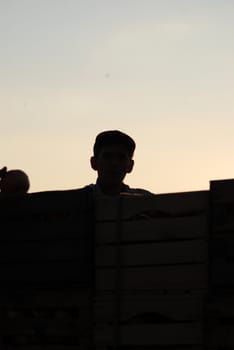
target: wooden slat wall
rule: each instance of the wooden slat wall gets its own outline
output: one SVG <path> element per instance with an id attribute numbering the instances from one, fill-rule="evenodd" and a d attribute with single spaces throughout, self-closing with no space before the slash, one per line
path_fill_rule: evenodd
<path id="1" fill-rule="evenodd" d="M 60 350 L 86 349 L 92 342 L 92 322 L 93 244 L 92 240 L 95 224 L 94 220 L 93 201 L 89 193 L 81 190 L 72 191 L 53 191 L 30 194 L 23 196 L 0 197 L 1 226 L 0 243 L 0 333 L 1 337 L 0 350 L 22 349 L 33 350 L 39 349 Z"/>
<path id="2" fill-rule="evenodd" d="M 66 281 L 66 283 L 73 281 L 80 284 L 87 284 L 91 277 L 89 272 L 91 263 L 92 251 L 88 248 L 91 244 L 91 235 L 86 234 L 94 228 L 94 218 L 90 220 L 91 212 L 88 205 L 88 195 L 82 191 L 54 191 L 42 193 L 32 194 L 19 198 L 20 204 L 12 198 L 9 198 L 6 206 L 0 203 L 1 215 L 1 232 L 5 233 L 0 235 L 0 281 L 5 282 L 24 281 L 29 283 L 38 281 L 39 283 L 52 281 L 57 282 Z M 66 266 L 64 271 L 63 266 Z"/>
<path id="3" fill-rule="evenodd" d="M 97 219 L 96 234 L 96 288 L 97 292 L 95 302 L 95 343 L 98 348 L 143 349 L 187 349 L 200 349 L 204 346 L 203 321 L 203 315 L 204 302 L 208 289 L 208 216 L 209 196 L 207 191 L 180 193 L 150 197 L 123 196 L 114 200 L 104 197 L 98 199 L 96 214 Z"/>
<path id="4" fill-rule="evenodd" d="M 207 348 L 210 350 L 229 350 L 234 349 L 234 301 L 233 297 L 234 293 L 234 208 L 234 180 L 221 180 L 217 181 L 211 181 L 210 191 L 211 203 L 210 211 L 211 221 L 211 233 L 209 243 L 210 250 L 209 257 L 210 265 L 209 282 L 210 286 L 209 291 L 209 298 L 206 307 L 207 329 L 206 333 L 207 339 Z"/>
<path id="5" fill-rule="evenodd" d="M 83 349 L 112 350 L 116 349 L 127 350 L 234 350 L 234 281 L 233 277 L 234 245 L 234 180 L 211 181 L 210 191 L 205 191 L 165 194 L 149 197 L 125 195 L 114 198 L 98 197 L 95 204 L 95 217 L 96 223 L 94 228 L 94 211 L 92 194 L 81 190 L 67 191 L 50 191 L 21 196 L 0 197 L 1 228 L 0 237 L 0 350 L 68 350 Z"/>
<path id="6" fill-rule="evenodd" d="M 111 206 L 110 203 L 110 198 L 107 196 L 100 197 L 97 204 L 96 213 L 97 221 L 109 221 L 118 219 L 120 202 L 121 201 L 122 218 L 125 220 L 138 219 L 143 219 L 149 217 L 160 218 L 187 217 L 196 216 L 199 214 L 206 212 L 208 203 L 208 191 L 197 191 L 195 192 L 188 192 L 165 194 L 161 194 L 153 196 L 144 196 L 124 195 L 115 198 L 111 198 Z"/>

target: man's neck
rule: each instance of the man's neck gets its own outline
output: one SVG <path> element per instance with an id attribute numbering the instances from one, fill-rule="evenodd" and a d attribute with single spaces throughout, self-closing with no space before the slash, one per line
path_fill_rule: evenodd
<path id="1" fill-rule="evenodd" d="M 101 191 L 104 195 L 118 195 L 120 194 L 122 190 L 124 185 L 123 183 L 117 184 L 110 184 L 102 183 L 98 181 L 97 180 L 97 185 L 98 185 Z"/>

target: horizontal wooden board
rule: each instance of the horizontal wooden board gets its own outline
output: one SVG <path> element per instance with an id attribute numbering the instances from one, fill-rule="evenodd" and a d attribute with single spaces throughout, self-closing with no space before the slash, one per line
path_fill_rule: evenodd
<path id="1" fill-rule="evenodd" d="M 0 310 L 15 308 L 20 308 L 18 309 L 26 308 L 45 307 L 47 306 L 53 308 L 60 307 L 69 308 L 74 307 L 74 308 L 84 305 L 88 305 L 92 291 L 91 288 L 75 288 L 75 285 L 71 288 L 63 288 L 59 287 L 49 288 L 41 288 L 37 289 L 17 286 L 17 287 L 4 290 L 3 286 L 2 284 L 0 291 Z"/>
<path id="2" fill-rule="evenodd" d="M 83 344 L 72 344 L 74 345 L 69 344 L 53 345 L 54 344 L 44 345 L 46 344 L 42 345 L 29 344 L 27 345 L 20 343 L 20 345 L 15 345 L 9 344 L 9 339 L 7 339 L 6 342 L 8 342 L 4 345 L 1 345 L 1 350 L 88 350 L 90 349 L 88 345 L 85 348 Z"/>
<path id="3" fill-rule="evenodd" d="M 208 255 L 208 248 L 206 240 L 193 240 L 191 241 L 183 241 L 152 243 L 131 244 L 119 245 L 112 245 L 98 246 L 95 251 L 96 257 L 96 267 L 120 265 L 122 266 L 137 265 L 151 265 L 168 264 L 191 263 L 203 263 L 207 261 Z"/>
<path id="4" fill-rule="evenodd" d="M 194 344 L 198 345 L 203 343 L 203 327 L 201 323 L 192 323 L 186 324 L 182 323 L 177 325 L 145 325 L 141 324 L 137 325 L 124 325 L 120 327 L 119 342 L 122 345 L 133 345 L 137 346 L 156 345 L 162 345 Z M 111 326 L 105 325 L 98 325 L 95 330 L 95 342 L 97 346 L 104 345 L 112 345 L 116 342 L 115 333 L 115 328 Z"/>
<path id="5" fill-rule="evenodd" d="M 1 289 L 0 300 L 0 317 L 1 321 L 0 328 L 0 336 L 8 346 L 16 346 L 17 350 L 23 346 L 30 350 L 34 348 L 53 349 L 59 348 L 63 349 L 67 347 L 68 350 L 74 346 L 84 344 L 85 337 L 91 339 L 92 335 L 91 319 L 92 321 L 91 289 L 62 288 L 58 289 L 36 289 L 24 288 L 16 290 L 6 290 L 4 294 Z"/>
<path id="6" fill-rule="evenodd" d="M 30 350 L 40 350 L 44 349 L 49 350 L 72 350 L 76 349 L 85 350 L 89 350 L 88 344 L 90 344 L 90 338 L 84 340 L 77 336 L 68 337 L 62 336 L 50 336 L 46 337 L 38 335 L 27 336 L 23 335 L 13 336 L 12 335 L 3 337 L 1 346 L 1 350 L 23 350 L 21 349 Z"/>
<path id="7" fill-rule="evenodd" d="M 97 221 L 116 220 L 120 218 L 127 219 L 146 219 L 150 217 L 157 218 L 162 218 L 194 216 L 199 215 L 207 210 L 208 206 L 208 191 L 199 191 L 195 192 L 190 192 L 166 194 L 151 196 L 121 196 L 114 198 L 110 198 L 106 196 L 101 196 L 96 199 L 96 215 Z"/>
<path id="8" fill-rule="evenodd" d="M 31 221 L 26 223 L 22 222 L 21 223 L 13 222 L 9 220 L 5 225 L 1 225 L 1 232 L 7 232 L 7 234 L 1 234 L 0 238 L 0 242 L 9 241 L 34 241 L 60 239 L 82 239 L 92 237 L 92 233 L 94 230 L 95 223 L 90 222 L 90 216 L 80 218 L 78 215 L 75 220 L 68 220 L 49 222 L 43 222 Z"/>
<path id="9" fill-rule="evenodd" d="M 126 242 L 156 241 L 173 240 L 188 239 L 206 237 L 208 236 L 208 224 L 206 214 L 202 214 L 194 217 L 171 218 L 136 220 L 124 222 L 120 226 L 115 222 L 97 222 L 95 227 L 96 233 L 96 244 L 103 244 L 112 243 L 117 241 Z"/>
<path id="10" fill-rule="evenodd" d="M 84 240 L 72 239 L 59 240 L 53 239 L 55 240 L 25 241 L 7 241 L 1 242 L 0 247 L 0 263 L 7 262 L 28 262 L 29 264 L 35 262 L 41 262 L 45 263 L 48 261 L 64 261 L 80 260 L 81 264 L 90 261 L 92 253 L 92 248 L 91 244 L 88 240 L 82 239 Z"/>
<path id="11" fill-rule="evenodd" d="M 118 317 L 121 322 L 130 323 L 152 323 L 161 324 L 194 321 L 202 321 L 203 317 L 204 306 L 206 293 L 201 294 L 189 294 L 161 295 L 150 294 L 144 295 L 139 294 L 121 295 L 117 298 L 113 296 L 105 297 L 96 297 L 94 304 L 94 315 L 96 323 L 107 323 L 114 320 Z"/>
<path id="12" fill-rule="evenodd" d="M 96 290 L 111 290 L 116 289 L 119 284 L 119 289 L 187 289 L 200 289 L 208 287 L 208 283 L 207 268 L 205 264 L 195 264 L 193 265 L 173 265 L 153 267 L 150 266 L 146 267 L 132 267 L 124 268 L 119 271 L 109 268 L 101 268 L 96 270 Z"/>
<path id="13" fill-rule="evenodd" d="M 17 212 L 23 214 L 25 210 L 29 213 L 34 214 L 64 213 L 68 213 L 71 211 L 79 210 L 84 211 L 93 207 L 93 196 L 92 191 L 82 188 L 79 189 L 69 190 L 46 191 L 24 194 L 26 195 L 11 195 L 1 194 L 0 203 L 1 214 L 7 215 L 7 213 L 11 214 L 12 213 L 17 214 Z"/>
<path id="14" fill-rule="evenodd" d="M 66 238 L 71 237 L 75 238 L 87 236 L 87 232 L 92 231 L 94 226 L 94 203 L 92 194 L 82 189 L 78 190 L 52 191 L 29 194 L 22 196 L 1 196 L 0 201 L 0 207 L 1 231 L 7 234 L 1 234 L 0 241 L 10 240 L 32 240 Z"/>
<path id="15" fill-rule="evenodd" d="M 172 344 L 172 345 L 162 345 L 158 345 L 155 347 L 150 345 L 148 346 L 146 345 L 142 347 L 143 346 L 138 346 L 130 345 L 126 346 L 126 345 L 121 346 L 121 345 L 117 348 L 120 350 L 204 350 L 204 346 L 202 345 L 184 345 L 183 343 L 183 347 L 180 343 L 180 345 L 176 345 Z M 96 345 L 95 350 L 115 350 L 117 346 L 109 345 L 105 346 L 97 346 Z M 216 349 L 211 349 L 214 350 L 218 350 Z M 234 349 L 229 349 L 232 350 Z"/>
<path id="16" fill-rule="evenodd" d="M 90 320 L 83 319 L 81 320 L 72 320 L 62 321 L 46 319 L 27 319 L 23 318 L 20 320 L 7 320 L 2 327 L 0 325 L 0 334 L 5 335 L 36 335 L 37 333 L 41 335 L 48 336 L 58 335 L 61 336 L 68 336 L 77 335 L 81 336 L 89 331 L 90 327 Z"/>
<path id="17" fill-rule="evenodd" d="M 55 281 L 66 282 L 73 281 L 79 284 L 87 283 L 91 282 L 91 270 L 92 268 L 91 261 L 89 265 L 85 264 L 81 265 L 80 260 L 76 261 L 70 261 L 39 263 L 30 263 L 32 264 L 24 263 L 0 264 L 0 280 L 3 285 L 6 283 L 10 282 L 18 284 L 23 284 L 26 282 L 30 283 L 37 282 L 57 282 Z"/>

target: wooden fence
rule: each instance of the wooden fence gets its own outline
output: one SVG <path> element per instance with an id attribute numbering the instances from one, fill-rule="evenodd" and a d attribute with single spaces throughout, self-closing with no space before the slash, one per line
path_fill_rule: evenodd
<path id="1" fill-rule="evenodd" d="M 220 180 L 210 182 L 210 190 L 156 195 L 151 197 L 124 195 L 110 198 L 105 196 L 94 199 L 92 193 L 85 190 L 52 191 L 0 198 L 1 225 L 0 244 L 0 349 L 15 350 L 86 350 L 90 349 L 105 350 L 117 349 L 126 350 L 234 350 L 234 241 L 234 180 Z"/>

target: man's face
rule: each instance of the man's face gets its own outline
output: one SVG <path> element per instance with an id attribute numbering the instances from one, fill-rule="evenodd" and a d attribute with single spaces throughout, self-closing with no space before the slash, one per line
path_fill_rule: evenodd
<path id="1" fill-rule="evenodd" d="M 93 157 L 91 159 L 91 164 L 92 168 L 98 172 L 98 178 L 101 183 L 107 184 L 111 184 L 116 185 L 121 184 L 126 174 L 131 172 L 134 163 L 132 159 L 131 159 L 125 146 L 117 144 L 118 145 L 114 145 L 104 146 L 101 150 L 97 158 Z"/>

